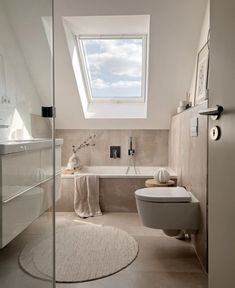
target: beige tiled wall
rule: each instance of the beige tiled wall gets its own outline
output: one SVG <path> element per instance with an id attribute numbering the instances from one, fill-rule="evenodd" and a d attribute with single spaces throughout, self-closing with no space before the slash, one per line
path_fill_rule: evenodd
<path id="1" fill-rule="evenodd" d="M 78 145 L 90 135 L 94 133 L 97 135 L 94 147 L 89 147 L 79 151 L 78 154 L 82 165 L 105 166 L 110 166 L 108 165 L 117 166 L 121 165 L 125 166 L 128 165 L 128 153 L 129 137 L 133 135 L 133 147 L 136 151 L 135 157 L 136 161 L 136 165 L 143 166 L 166 166 L 168 163 L 168 138 L 169 130 L 76 130 L 60 129 L 56 131 L 56 138 L 64 138 L 64 144 L 62 148 L 62 165 L 66 165 L 69 157 L 71 156 L 72 150 L 72 145 Z M 110 145 L 117 146 L 121 146 L 121 159 L 110 159 Z"/>
<path id="2" fill-rule="evenodd" d="M 31 115 L 31 129 L 32 137 L 37 138 L 51 138 L 52 136 L 52 127 L 49 119 L 48 118 L 44 118 L 38 115 L 32 114 Z"/>
<path id="3" fill-rule="evenodd" d="M 190 109 L 173 117 L 171 123 L 171 127 L 169 135 L 169 166 L 175 170 L 178 176 L 178 184 L 184 186 L 194 194 L 200 202 L 201 212 L 201 227 L 198 233 L 193 239 L 197 253 L 204 267 L 207 267 L 207 160 L 208 118 L 205 116 L 199 116 L 198 111 L 208 106 L 207 102 L 205 102 L 199 106 Z M 199 132 L 198 137 L 190 137 L 190 129 L 191 119 L 197 117 L 198 117 L 199 125 Z"/>

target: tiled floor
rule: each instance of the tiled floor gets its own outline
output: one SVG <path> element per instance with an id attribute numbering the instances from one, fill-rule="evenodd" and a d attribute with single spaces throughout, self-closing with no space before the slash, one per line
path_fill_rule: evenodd
<path id="1" fill-rule="evenodd" d="M 207 277 L 204 273 L 199 263 L 193 248 L 190 243 L 165 236 L 160 230 L 155 230 L 143 227 L 140 222 L 137 214 L 133 213 L 108 213 L 102 216 L 85 220 L 81 220 L 73 213 L 57 213 L 56 219 L 58 228 L 63 225 L 76 225 L 81 221 L 114 226 L 124 230 L 133 235 L 139 244 L 139 253 L 137 258 L 130 266 L 118 273 L 109 277 L 94 281 L 84 283 L 66 284 L 57 284 L 57 288 L 117 288 L 121 287 L 132 288 L 207 288 Z M 26 243 L 42 234 L 50 232 L 50 218 L 45 214 L 36 221 L 23 233 L 13 241 L 4 249 L 0 253 L 0 286 L 5 288 L 47 288 L 52 287 L 50 283 L 38 280 L 31 277 L 20 270 L 18 264 L 18 255 Z"/>

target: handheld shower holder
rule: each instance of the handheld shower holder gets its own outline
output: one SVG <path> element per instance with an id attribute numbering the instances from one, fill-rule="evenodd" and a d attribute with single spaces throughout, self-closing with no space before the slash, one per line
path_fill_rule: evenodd
<path id="1" fill-rule="evenodd" d="M 130 156 L 134 156 L 135 152 L 135 150 L 133 149 L 128 149 L 128 155 Z"/>

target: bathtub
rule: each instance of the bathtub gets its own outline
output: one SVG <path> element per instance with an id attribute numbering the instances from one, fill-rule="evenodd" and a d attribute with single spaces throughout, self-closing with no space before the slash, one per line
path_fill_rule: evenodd
<path id="1" fill-rule="evenodd" d="M 74 175 L 62 175 L 61 184 L 61 197 L 56 204 L 56 211 L 61 212 L 73 212 L 74 184 L 74 179 L 77 174 L 82 174 L 91 173 L 99 176 L 100 205 L 103 212 L 137 212 L 135 197 L 134 192 L 138 189 L 145 187 L 145 181 L 153 176 L 162 167 L 136 166 L 136 170 L 131 166 L 127 174 L 128 166 L 84 166 L 79 172 Z M 170 167 L 163 167 L 167 169 L 172 179 L 177 183 L 177 175 Z"/>
<path id="2" fill-rule="evenodd" d="M 137 167 L 130 166 L 128 170 L 128 166 L 83 166 L 81 170 L 75 174 L 82 174 L 89 173 L 93 174 L 98 175 L 102 178 L 152 178 L 154 174 L 156 174 L 159 169 L 162 168 L 166 168 L 169 173 L 171 177 L 171 179 L 176 179 L 177 177 L 176 173 L 169 167 L 144 166 L 135 166 Z M 61 177 L 66 178 L 74 178 L 74 175 L 64 175 Z"/>

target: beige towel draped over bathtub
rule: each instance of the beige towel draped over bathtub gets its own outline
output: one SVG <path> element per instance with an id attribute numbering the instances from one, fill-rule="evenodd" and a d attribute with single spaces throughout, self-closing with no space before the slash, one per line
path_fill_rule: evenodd
<path id="1" fill-rule="evenodd" d="M 77 215 L 83 218 L 102 215 L 100 208 L 99 201 L 99 176 L 91 174 L 87 174 L 83 175 L 75 175 L 75 183 L 74 204 L 74 209 Z"/>

